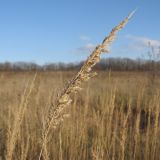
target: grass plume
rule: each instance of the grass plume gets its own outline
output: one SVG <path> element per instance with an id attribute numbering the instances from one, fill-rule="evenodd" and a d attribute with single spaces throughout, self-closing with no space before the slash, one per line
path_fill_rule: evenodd
<path id="1" fill-rule="evenodd" d="M 48 117 L 48 121 L 47 126 L 43 135 L 42 146 L 42 147 L 39 158 L 40 160 L 42 155 L 43 149 L 47 142 L 47 138 L 51 128 L 55 128 L 54 129 L 60 124 L 60 122 L 64 120 L 65 116 L 65 115 L 63 112 L 66 107 L 70 105 L 72 101 L 71 96 L 72 93 L 76 93 L 81 90 L 81 84 L 86 81 L 88 81 L 88 80 L 96 75 L 96 72 L 92 72 L 92 68 L 100 61 L 100 55 L 105 52 L 109 52 L 109 47 L 111 43 L 115 40 L 116 36 L 116 35 L 127 23 L 134 13 L 135 12 L 132 12 L 118 25 L 114 28 L 112 30 L 108 36 L 106 37 L 105 38 L 100 45 L 98 45 L 89 57 L 85 62 L 78 73 L 76 75 L 68 84 L 60 95 L 57 101 L 56 106 L 51 107 L 50 112 Z"/>

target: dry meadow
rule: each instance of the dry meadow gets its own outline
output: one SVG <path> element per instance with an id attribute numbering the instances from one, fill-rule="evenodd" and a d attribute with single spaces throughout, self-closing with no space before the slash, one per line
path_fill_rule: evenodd
<path id="1" fill-rule="evenodd" d="M 71 95 L 73 100 L 71 104 L 65 110 L 65 118 L 56 129 L 52 129 L 48 136 L 41 159 L 58 160 L 125 160 L 143 160 L 156 160 L 160 159 L 159 153 L 160 147 L 160 76 L 152 77 L 151 73 L 143 72 L 115 72 L 107 71 L 103 72 L 98 70 L 99 74 L 89 82 L 84 83 L 82 91 Z M 34 160 L 38 159 L 41 151 L 43 134 L 46 127 L 47 117 L 50 106 L 54 106 L 55 100 L 68 81 L 76 74 L 72 71 L 61 72 L 56 72 L 24 72 L 1 72 L 0 75 L 0 159 L 5 160 Z"/>

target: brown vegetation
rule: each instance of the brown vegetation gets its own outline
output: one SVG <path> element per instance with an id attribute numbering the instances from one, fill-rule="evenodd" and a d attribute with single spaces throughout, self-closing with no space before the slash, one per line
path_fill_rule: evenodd
<path id="1" fill-rule="evenodd" d="M 100 72 L 100 74 L 94 79 L 84 85 L 85 90 L 83 90 L 76 96 L 72 97 L 73 101 L 70 108 L 67 108 L 66 113 L 70 113 L 70 117 L 65 120 L 50 136 L 48 140 L 49 142 L 46 147 L 48 157 L 53 160 L 70 159 L 68 160 L 83 159 L 137 159 L 159 159 L 160 137 L 159 117 L 160 109 L 160 103 L 159 98 L 160 94 L 159 89 L 160 84 L 159 75 L 153 84 L 150 84 L 150 80 L 147 73 L 139 72 Z M 26 104 L 26 110 L 24 114 L 24 118 L 20 127 L 17 127 L 18 134 L 16 138 L 16 144 L 13 153 L 13 159 L 17 160 L 30 159 L 38 159 L 41 147 L 41 137 L 46 125 L 46 122 L 50 104 L 55 102 L 55 100 L 59 91 L 62 87 L 75 73 L 73 72 L 38 72 L 34 82 L 34 86 L 29 94 L 31 83 L 35 74 L 31 72 L 20 73 L 8 72 L 1 72 L 0 79 L 0 153 L 0 157 L 5 160 L 8 150 L 8 145 L 10 138 L 13 133 L 14 124 L 24 96 L 24 90 L 27 87 L 25 95 L 28 95 Z M 29 83 L 28 88 L 25 84 Z"/>

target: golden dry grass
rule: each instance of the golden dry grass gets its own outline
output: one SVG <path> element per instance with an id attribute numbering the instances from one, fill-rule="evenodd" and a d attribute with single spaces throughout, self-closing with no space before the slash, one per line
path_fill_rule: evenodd
<path id="1" fill-rule="evenodd" d="M 48 142 L 45 148 L 45 154 L 42 158 L 47 157 L 48 159 L 59 160 L 90 160 L 94 159 L 98 160 L 115 159 L 133 159 L 137 160 L 146 159 L 146 160 L 159 159 L 160 140 L 160 90 L 160 80 L 158 76 L 154 82 L 154 84 L 150 84 L 150 80 L 147 73 L 137 72 L 115 72 L 111 73 L 106 71 L 98 73 L 100 74 L 82 87 L 86 88 L 76 95 L 72 95 L 73 100 L 70 107 L 66 109 L 66 113 L 70 113 L 70 115 L 56 130 L 52 131 L 48 138 Z M 17 160 L 23 160 L 27 159 L 31 160 L 38 159 L 40 153 L 42 136 L 46 126 L 50 104 L 54 104 L 57 97 L 57 95 L 64 85 L 76 73 L 72 72 L 38 72 L 34 82 L 34 86 L 31 90 L 31 84 L 36 73 L 28 72 L 20 73 L 12 72 L 1 72 L 0 85 L 0 158 L 5 159 L 12 148 L 8 147 L 14 142 L 9 140 L 15 132 L 18 133 L 15 138 L 15 146 L 13 149 L 13 155 L 12 159 Z M 26 108 L 23 119 L 20 126 L 14 132 L 14 124 L 17 118 L 19 110 L 22 106 Z M 25 96 L 25 105 L 21 105 L 22 101 Z M 24 97 L 25 88 L 27 88 L 26 93 Z M 26 94 L 29 97 L 26 99 Z M 28 88 L 27 83 L 29 83 Z"/>
<path id="2" fill-rule="evenodd" d="M 63 122 L 66 116 L 64 112 L 65 108 L 71 105 L 72 100 L 71 95 L 76 93 L 80 91 L 83 83 L 87 81 L 91 78 L 95 76 L 97 73 L 92 71 L 92 69 L 100 60 L 100 55 L 105 52 L 108 52 L 110 44 L 115 40 L 117 34 L 128 22 L 134 13 L 136 11 L 133 11 L 122 21 L 115 27 L 112 30 L 107 37 L 105 37 L 101 44 L 97 46 L 82 66 L 79 72 L 71 79 L 57 98 L 55 105 L 50 105 L 47 122 L 47 124 L 45 127 L 42 138 L 42 147 L 40 152 L 39 159 L 40 160 L 42 156 L 47 160 L 50 159 L 47 152 L 47 144 L 48 138 L 52 128 L 55 129 L 58 127 L 61 122 Z M 8 158 L 6 159 L 10 160 L 13 158 Z M 19 112 L 20 114 L 21 116 L 21 112 Z"/>

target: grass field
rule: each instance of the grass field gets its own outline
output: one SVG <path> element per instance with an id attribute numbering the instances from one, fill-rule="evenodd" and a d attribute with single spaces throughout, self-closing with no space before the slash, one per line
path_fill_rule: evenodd
<path id="1" fill-rule="evenodd" d="M 106 160 L 110 159 L 115 160 L 121 159 L 150 160 L 156 160 L 160 159 L 159 153 L 160 147 L 160 77 L 158 76 L 153 80 L 149 73 L 141 72 L 101 72 L 93 79 L 89 82 L 85 83 L 82 91 L 77 94 L 72 94 L 73 103 L 64 111 L 68 114 L 58 128 L 52 130 L 49 135 L 45 146 L 44 153 L 41 159 L 60 160 Z M 46 124 L 49 107 L 54 104 L 58 94 L 75 73 L 70 71 L 65 72 L 38 72 L 36 76 L 34 72 L 1 72 L 0 75 L 0 159 L 29 160 L 34 160 L 38 159 L 42 145 L 42 137 Z"/>

